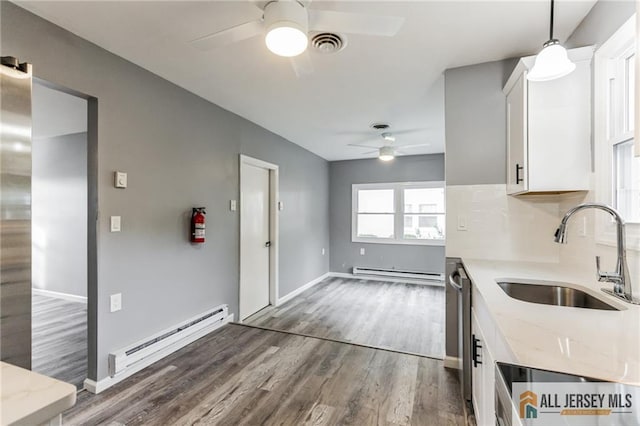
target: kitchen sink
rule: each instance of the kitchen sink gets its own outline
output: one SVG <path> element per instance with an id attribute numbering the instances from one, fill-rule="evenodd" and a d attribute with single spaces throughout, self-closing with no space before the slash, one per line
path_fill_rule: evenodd
<path id="1" fill-rule="evenodd" d="M 534 303 L 561 306 L 603 310 L 611 310 L 617 311 L 621 310 L 606 302 L 583 291 L 553 282 L 514 282 L 514 280 L 500 280 L 496 282 L 504 292 L 511 297 L 519 300 Z"/>

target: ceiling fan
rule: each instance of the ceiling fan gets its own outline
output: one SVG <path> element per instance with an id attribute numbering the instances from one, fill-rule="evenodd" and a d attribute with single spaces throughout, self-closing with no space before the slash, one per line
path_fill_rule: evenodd
<path id="1" fill-rule="evenodd" d="M 301 55 L 300 59 L 293 62 L 294 69 L 298 75 L 312 72 L 311 63 L 306 51 L 308 44 L 308 33 L 313 31 L 393 37 L 400 29 L 404 22 L 404 18 L 312 9 L 308 8 L 310 1 L 286 0 L 277 0 L 254 4 L 264 11 L 261 19 L 244 23 L 196 39 L 189 42 L 196 48 L 206 51 L 222 47 L 258 36 L 264 36 L 266 47 L 276 55 L 293 58 Z"/>
<path id="2" fill-rule="evenodd" d="M 380 136 L 382 140 L 382 145 L 380 146 L 360 144 L 348 144 L 348 146 L 367 148 L 376 148 L 375 150 L 362 153 L 362 155 L 366 155 L 374 153 L 378 153 L 378 158 L 383 161 L 391 161 L 398 155 L 404 155 L 408 154 L 400 149 L 405 148 L 412 148 L 425 146 L 429 146 L 431 143 L 395 145 L 396 137 L 390 132 L 383 132 Z"/>

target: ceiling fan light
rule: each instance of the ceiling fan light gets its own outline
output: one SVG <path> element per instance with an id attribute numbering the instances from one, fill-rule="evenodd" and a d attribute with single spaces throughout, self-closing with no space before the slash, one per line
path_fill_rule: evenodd
<path id="1" fill-rule="evenodd" d="M 544 46 L 543 50 L 536 56 L 533 68 L 527 75 L 528 81 L 547 81 L 563 77 L 574 71 L 577 65 L 569 60 L 567 50 L 556 40 L 549 40 Z"/>
<path id="2" fill-rule="evenodd" d="M 302 53 L 306 50 L 308 42 L 307 35 L 299 29 L 287 23 L 290 26 L 279 26 L 269 30 L 265 38 L 265 42 L 268 49 L 275 54 L 284 57 L 293 57 Z"/>
<path id="3" fill-rule="evenodd" d="M 385 147 L 380 148 L 378 158 L 382 161 L 390 161 L 394 159 L 395 157 L 395 153 L 393 148 L 389 146 L 385 146 Z"/>
<path id="4" fill-rule="evenodd" d="M 265 42 L 268 49 L 275 54 L 280 56 L 289 57 L 297 56 L 306 50 L 308 43 L 307 30 L 308 32 L 308 16 L 304 7 L 296 1 L 275 1 L 270 3 L 265 7 L 264 16 L 265 26 L 267 30 L 265 38 Z"/>

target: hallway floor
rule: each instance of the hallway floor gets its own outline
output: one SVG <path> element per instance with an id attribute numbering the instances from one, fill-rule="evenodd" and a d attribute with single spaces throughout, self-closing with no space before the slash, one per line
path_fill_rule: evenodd
<path id="1" fill-rule="evenodd" d="M 379 348 L 444 359 L 445 305 L 445 289 L 441 286 L 436 286 L 332 277 L 327 279 L 278 307 L 268 307 L 245 320 L 243 324 L 274 330 Z"/>
<path id="2" fill-rule="evenodd" d="M 368 425 L 465 425 L 457 375 L 443 368 L 442 361 L 279 332 L 270 331 L 230 323 L 98 395 L 80 392 L 76 406 L 64 414 L 63 423 L 71 425 L 117 424 L 122 425 L 193 425 L 335 425 L 339 424 Z"/>
<path id="3" fill-rule="evenodd" d="M 80 390 L 83 386 L 83 382 L 87 375 L 87 307 L 86 303 L 68 301 L 36 294 L 32 295 L 32 370 L 39 373 L 76 385 Z"/>

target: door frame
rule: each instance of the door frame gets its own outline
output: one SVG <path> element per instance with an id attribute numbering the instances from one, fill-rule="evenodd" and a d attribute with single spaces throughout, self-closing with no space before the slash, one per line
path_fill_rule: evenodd
<path id="1" fill-rule="evenodd" d="M 97 381 L 98 357 L 98 239 L 99 229 L 98 214 L 99 208 L 98 185 L 99 176 L 98 171 L 99 167 L 98 148 L 98 98 L 37 75 L 37 71 L 33 77 L 33 81 L 45 87 L 87 100 L 87 231 L 87 370 L 83 388 L 87 390 L 87 382 Z"/>
<path id="2" fill-rule="evenodd" d="M 269 249 L 269 305 L 276 306 L 279 296 L 279 218 L 278 214 L 279 194 L 279 166 L 271 163 L 241 154 L 239 156 L 239 212 L 240 216 L 239 227 L 239 270 L 238 293 L 238 322 L 242 322 L 243 314 L 241 301 L 242 283 L 242 264 L 243 266 L 242 251 L 243 238 L 242 233 L 242 208 L 243 204 L 242 183 L 242 165 L 248 165 L 269 170 L 269 239 L 271 242 Z"/>

